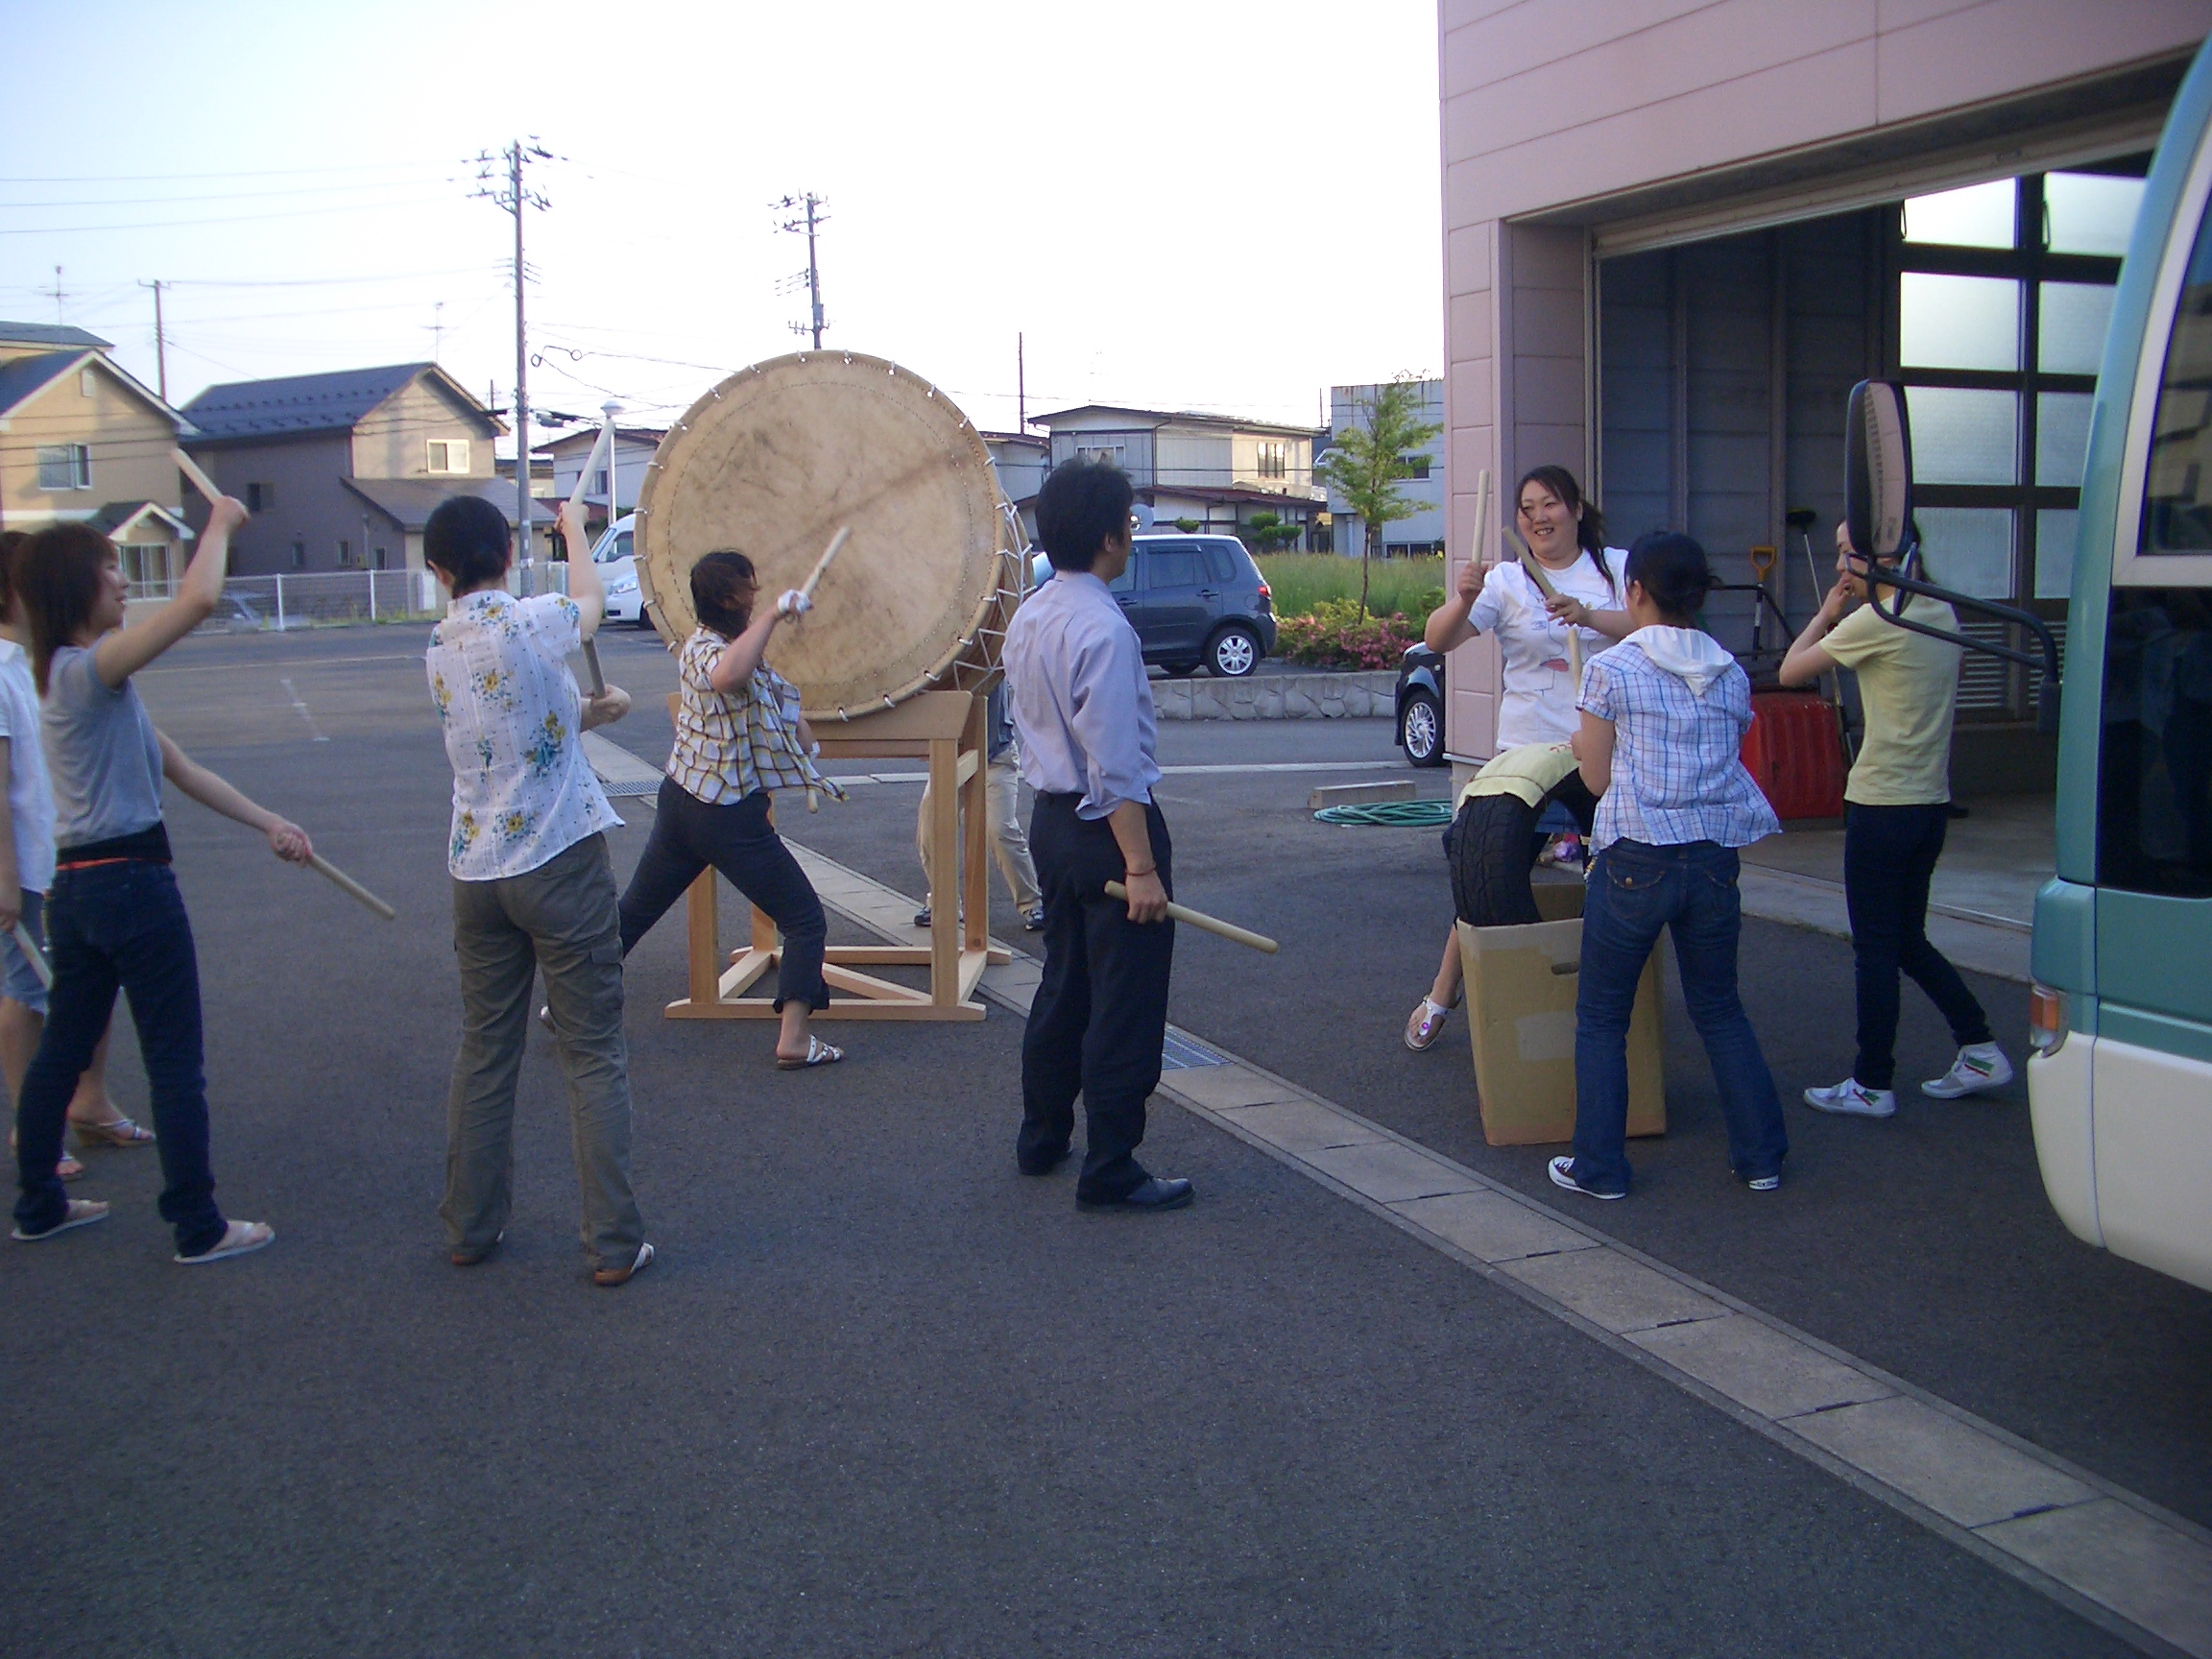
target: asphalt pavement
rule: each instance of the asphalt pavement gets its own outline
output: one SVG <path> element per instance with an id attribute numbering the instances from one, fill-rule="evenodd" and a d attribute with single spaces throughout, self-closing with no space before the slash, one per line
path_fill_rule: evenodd
<path id="1" fill-rule="evenodd" d="M 5 1256 L 14 1335 L 5 1360 L 16 1535 L 0 1572 L 0 1652 L 492 1654 L 2096 1653 L 2127 1650 L 2102 1630 L 1247 1147 L 1171 1108 L 1155 1112 L 1146 1162 L 1200 1185 L 1191 1211 L 1148 1219 L 1076 1213 L 1070 1182 L 1013 1172 L 1021 1024 L 845 1028 L 846 1065 L 798 1076 L 771 1070 L 769 1024 L 664 1022 L 684 978 L 680 916 L 642 942 L 628 974 L 638 1190 L 662 1261 L 621 1292 L 594 1291 L 582 1270 L 559 1073 L 542 1040 L 526 1063 L 513 1228 L 492 1264 L 451 1269 L 435 1216 L 457 1006 L 442 863 L 448 779 L 422 684 L 419 626 L 189 641 L 141 680 L 157 720 L 191 752 L 314 831 L 320 850 L 400 906 L 389 926 L 187 802 L 171 805 L 179 868 L 200 938 L 221 1197 L 231 1214 L 276 1222 L 271 1251 L 190 1275 L 168 1263 L 149 1154 L 98 1153 L 82 1192 L 118 1201 L 108 1225 Z M 1668 1138 L 1637 1146 L 1639 1193 L 1596 1218 L 1620 1238 L 2201 1521 L 2212 1300 L 2074 1244 L 2047 1214 L 2019 1103 L 1907 1108 L 1887 1126 L 1792 1117 L 1791 1184 L 1762 1204 L 1727 1181 L 1708 1079 L 1673 1004 Z M 1542 1152 L 1481 1145 L 1460 1023 L 1425 1057 L 1397 1039 L 1440 948 L 1448 900 L 1433 832 L 1323 829 L 1304 811 L 1305 774 L 1207 774 L 1164 784 L 1184 899 L 1278 934 L 1284 954 L 1262 960 L 1184 932 L 1172 1013 L 1179 1023 L 1502 1179 L 1538 1190 Z M 1745 993 L 1787 1092 L 1848 1066 L 1848 950 L 1811 933 L 1747 926 Z M 1170 763 L 1388 758 L 1387 722 L 1166 727 Z M 865 784 L 791 834 L 910 893 L 915 785 Z M 649 637 L 609 637 L 601 655 L 639 707 L 612 735 L 658 760 L 669 665 Z M 1939 1070 L 1940 1032 L 1911 1011 L 1908 1075 Z M 1982 985 L 2009 1042 L 2023 1022 L 2016 988 Z M 127 1041 L 115 1068 L 126 1105 L 143 1098 Z M 626 875 L 650 815 L 612 838 Z"/>

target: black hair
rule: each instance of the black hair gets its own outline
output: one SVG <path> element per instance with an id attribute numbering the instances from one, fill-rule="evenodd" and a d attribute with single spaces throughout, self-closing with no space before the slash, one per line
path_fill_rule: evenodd
<path id="1" fill-rule="evenodd" d="M 753 594 L 757 587 L 757 573 L 750 558 L 738 551 L 726 549 L 708 552 L 692 567 L 689 578 L 694 613 L 699 623 L 733 640 L 750 626 Z"/>
<path id="2" fill-rule="evenodd" d="M 426 563 L 447 573 L 455 592 L 475 588 L 504 576 L 512 557 L 512 532 L 504 514 L 493 502 L 476 495 L 457 495 L 443 502 L 431 513 L 424 529 L 423 555 Z"/>
<path id="3" fill-rule="evenodd" d="M 11 562 L 27 620 L 36 683 L 41 697 L 47 693 L 50 665 L 58 649 L 74 641 L 88 624 L 107 568 L 120 557 L 111 540 L 82 520 L 52 525 L 29 537 Z"/>
<path id="4" fill-rule="evenodd" d="M 1035 502 L 1038 540 L 1057 571 L 1089 571 L 1107 540 L 1127 533 L 1134 493 L 1127 475 L 1110 463 L 1077 461 L 1054 469 L 1046 478 Z"/>
<path id="5" fill-rule="evenodd" d="M 1592 557 L 1611 592 L 1614 585 L 1612 573 L 1604 559 L 1605 524 L 1599 507 L 1585 498 L 1574 474 L 1562 466 L 1545 465 L 1531 469 L 1521 477 L 1515 492 L 1515 512 L 1517 516 L 1521 493 L 1532 482 L 1543 487 L 1577 517 L 1576 537 L 1578 546 Z"/>
<path id="6" fill-rule="evenodd" d="M 14 593 L 17 580 L 16 561 L 31 540 L 29 532 L 10 530 L 0 532 L 0 619 L 4 617 Z"/>
<path id="7" fill-rule="evenodd" d="M 1670 531 L 1653 531 L 1638 539 L 1629 553 L 1625 568 L 1625 581 L 1642 586 L 1647 597 L 1671 625 L 1692 626 L 1715 582 L 1704 547 L 1689 536 Z"/>

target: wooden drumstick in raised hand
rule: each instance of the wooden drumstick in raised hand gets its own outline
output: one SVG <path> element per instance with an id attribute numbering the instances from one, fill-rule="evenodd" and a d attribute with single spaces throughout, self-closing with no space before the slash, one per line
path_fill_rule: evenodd
<path id="1" fill-rule="evenodd" d="M 1168 918 L 1268 954 L 1278 953 L 1279 946 L 1275 940 L 1169 901 L 1166 908 Z M 1110 880 L 1103 885 L 1106 896 L 1126 902 L 1129 894 L 1121 881 Z"/>
<path id="2" fill-rule="evenodd" d="M 180 447 L 173 447 L 171 453 L 174 464 L 211 505 L 222 497 L 222 493 L 208 475 Z"/>
<path id="3" fill-rule="evenodd" d="M 838 530 L 799 590 L 810 601 L 818 585 L 830 565 L 851 536 L 850 526 Z"/>

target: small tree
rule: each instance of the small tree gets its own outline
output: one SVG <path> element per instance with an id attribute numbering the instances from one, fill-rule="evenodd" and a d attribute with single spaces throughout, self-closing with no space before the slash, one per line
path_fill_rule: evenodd
<path id="1" fill-rule="evenodd" d="M 1410 459 L 1442 430 L 1439 424 L 1423 421 L 1420 384 L 1409 375 L 1401 375 L 1377 389 L 1373 397 L 1358 400 L 1363 422 L 1342 430 L 1315 469 L 1316 479 L 1334 492 L 1364 523 L 1358 617 L 1365 620 L 1372 557 L 1380 550 L 1384 525 L 1412 516 L 1419 508 L 1396 489 L 1397 482 L 1414 475 Z"/>
<path id="2" fill-rule="evenodd" d="M 1241 536 L 1253 552 L 1262 554 L 1280 551 L 1296 541 L 1301 532 L 1299 525 L 1283 523 L 1279 515 L 1271 511 L 1263 510 L 1253 513 L 1241 530 Z"/>
<path id="3" fill-rule="evenodd" d="M 1201 528 L 1201 520 L 1183 516 L 1172 521 L 1179 532 L 1187 535 L 1193 534 Z"/>

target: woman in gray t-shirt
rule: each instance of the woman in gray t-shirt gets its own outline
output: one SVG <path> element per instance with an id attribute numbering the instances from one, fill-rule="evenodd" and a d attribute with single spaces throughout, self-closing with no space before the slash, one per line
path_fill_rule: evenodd
<path id="1" fill-rule="evenodd" d="M 125 588 L 115 545 L 85 523 L 58 524 L 33 537 L 14 574 L 30 625 L 34 671 L 44 698 L 43 735 L 56 796 L 58 865 L 45 914 L 52 985 L 48 1020 L 18 1101 L 18 1182 L 13 1238 L 33 1242 L 107 1217 L 107 1204 L 68 1199 L 57 1173 L 67 1103 L 109 1020 L 118 989 L 128 993 L 147 1073 L 164 1185 L 158 1210 L 174 1230 L 179 1262 L 203 1263 L 257 1249 L 275 1238 L 268 1223 L 227 1221 L 215 1203 L 209 1156 L 199 980 L 191 927 L 171 866 L 160 795 L 163 777 L 201 804 L 264 832 L 277 856 L 303 863 L 312 851 L 305 833 L 190 759 L 153 726 L 131 678 L 208 617 L 219 600 L 230 532 L 247 515 L 235 499 L 217 502 L 175 598 L 148 618 L 123 627 Z"/>

